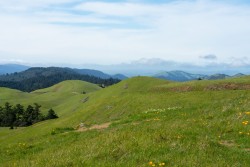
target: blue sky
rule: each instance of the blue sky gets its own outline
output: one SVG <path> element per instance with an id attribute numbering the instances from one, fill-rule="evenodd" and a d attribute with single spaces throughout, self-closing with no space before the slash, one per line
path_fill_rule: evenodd
<path id="1" fill-rule="evenodd" d="M 226 63 L 236 67 L 250 64 L 250 2 L 246 0 L 184 0 L 180 1 L 170 0 L 125 0 L 121 1 L 109 0 L 104 1 L 72 0 L 0 0 L 0 63 L 48 64 L 49 65 L 72 64 L 118 64 L 124 62 L 128 62 L 143 58 L 149 59 L 154 58 L 158 58 L 170 61 L 181 62 L 204 65 L 218 63 Z"/>

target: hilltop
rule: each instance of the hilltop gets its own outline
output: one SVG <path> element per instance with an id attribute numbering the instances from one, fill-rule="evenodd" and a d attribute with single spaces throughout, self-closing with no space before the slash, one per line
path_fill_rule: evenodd
<path id="1" fill-rule="evenodd" d="M 147 77 L 137 77 L 128 79 L 103 89 L 93 84 L 79 81 L 66 81 L 49 88 L 39 90 L 29 93 L 3 88 L 0 91 L 4 90 L 5 94 L 0 94 L 1 103 L 8 101 L 15 103 L 29 103 L 36 102 L 43 105 L 43 110 L 52 107 L 59 115 L 58 120 L 50 120 L 25 128 L 21 128 L 11 131 L 6 128 L 0 128 L 0 165 L 5 166 L 12 166 L 16 164 L 20 166 L 148 166 L 151 161 L 156 165 L 164 163 L 168 166 L 232 166 L 236 165 L 247 166 L 250 162 L 249 154 L 250 144 L 250 127 L 246 121 L 250 121 L 249 111 L 250 105 L 250 88 L 249 75 L 245 77 L 211 81 L 205 80 L 179 83 Z M 84 124 L 84 128 L 80 128 L 80 124 Z"/>

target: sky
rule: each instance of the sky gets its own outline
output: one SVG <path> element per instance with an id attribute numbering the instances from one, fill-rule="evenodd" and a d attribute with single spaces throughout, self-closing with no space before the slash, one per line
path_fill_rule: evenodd
<path id="1" fill-rule="evenodd" d="M 163 60 L 183 63 L 200 64 L 226 63 L 236 67 L 250 64 L 250 2 L 247 0 L 103 0 L 101 1 L 95 0 L 0 0 L 0 64 L 9 63 L 57 65 L 70 64 L 99 64 L 103 65 L 116 64 L 144 59 L 158 58 Z"/>

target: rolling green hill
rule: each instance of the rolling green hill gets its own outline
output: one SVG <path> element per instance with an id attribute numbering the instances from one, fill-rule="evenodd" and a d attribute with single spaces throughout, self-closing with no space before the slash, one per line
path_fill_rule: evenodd
<path id="1" fill-rule="evenodd" d="M 130 166 L 228 166 L 250 166 L 250 126 L 247 121 L 250 121 L 250 77 L 246 77 L 213 81 L 196 81 L 180 83 L 145 77 L 135 77 L 101 90 L 97 85 L 79 81 L 66 81 L 45 89 L 38 90 L 30 93 L 25 93 L 18 91 L 4 88 L 0 88 L 0 104 L 6 102 L 28 104 L 36 102 L 42 105 L 44 111 L 52 107 L 60 115 L 58 119 L 45 121 L 26 128 L 19 128 L 12 130 L 5 128 L 0 128 L 0 166 Z M 84 127 L 78 126 L 84 123 Z"/>
<path id="2" fill-rule="evenodd" d="M 34 91 L 31 93 L 36 94 L 52 93 L 50 92 L 57 93 L 72 93 L 76 94 L 83 93 L 83 92 L 88 93 L 102 89 L 100 87 L 94 84 L 89 83 L 84 81 L 74 80 L 70 80 L 72 81 L 64 81 L 51 87 Z"/>

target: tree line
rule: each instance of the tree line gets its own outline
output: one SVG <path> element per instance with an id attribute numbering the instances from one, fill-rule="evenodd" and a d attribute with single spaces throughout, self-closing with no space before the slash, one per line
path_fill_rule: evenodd
<path id="1" fill-rule="evenodd" d="M 43 115 L 40 110 L 41 106 L 40 104 L 34 103 L 34 105 L 28 105 L 27 108 L 20 104 L 12 105 L 8 102 L 6 102 L 4 106 L 0 106 L 0 126 L 3 127 L 10 127 L 10 129 L 13 129 L 15 127 L 22 127 L 29 126 L 35 123 L 49 119 L 52 119 L 59 118 L 53 109 L 50 109 L 46 115 Z"/>

